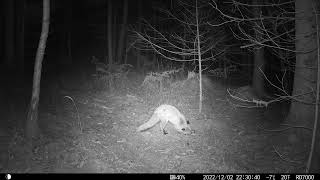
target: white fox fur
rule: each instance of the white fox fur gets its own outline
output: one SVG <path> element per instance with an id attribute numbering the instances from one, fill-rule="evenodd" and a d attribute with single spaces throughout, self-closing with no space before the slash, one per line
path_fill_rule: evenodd
<path id="1" fill-rule="evenodd" d="M 166 130 L 165 132 L 165 127 L 169 121 L 172 124 L 177 131 L 182 133 L 187 134 L 191 133 L 191 129 L 189 125 L 189 121 L 187 121 L 182 113 L 175 107 L 171 105 L 165 104 L 158 106 L 154 112 L 150 120 L 138 127 L 137 131 L 139 132 L 147 130 L 153 127 L 154 126 L 159 122 L 160 122 L 160 130 L 165 134 L 167 134 Z"/>

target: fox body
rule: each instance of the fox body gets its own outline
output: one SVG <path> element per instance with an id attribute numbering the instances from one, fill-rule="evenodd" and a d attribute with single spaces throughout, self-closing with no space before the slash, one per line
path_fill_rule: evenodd
<path id="1" fill-rule="evenodd" d="M 147 130 L 153 127 L 154 126 L 159 122 L 160 122 L 160 129 L 164 134 L 168 134 L 165 130 L 165 127 L 169 121 L 179 133 L 180 132 L 184 134 L 188 134 L 192 131 L 189 125 L 189 121 L 187 121 L 182 113 L 175 107 L 171 105 L 163 104 L 158 107 L 154 112 L 150 120 L 138 127 L 137 131 L 139 132 Z"/>

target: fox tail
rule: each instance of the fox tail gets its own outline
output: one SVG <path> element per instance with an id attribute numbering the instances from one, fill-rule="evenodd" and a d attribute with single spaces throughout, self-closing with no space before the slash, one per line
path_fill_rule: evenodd
<path id="1" fill-rule="evenodd" d="M 143 124 L 138 127 L 137 130 L 139 132 L 144 131 L 151 128 L 159 122 L 160 120 L 159 116 L 155 113 L 153 113 L 152 118 L 151 116 L 150 120 Z"/>

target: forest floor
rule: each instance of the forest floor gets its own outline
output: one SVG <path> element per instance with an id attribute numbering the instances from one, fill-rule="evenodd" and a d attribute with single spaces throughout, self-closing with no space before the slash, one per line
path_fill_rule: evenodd
<path id="1" fill-rule="evenodd" d="M 281 129 L 286 128 L 280 121 L 284 115 L 282 106 L 278 104 L 268 106 L 268 108 L 236 108 L 227 93 L 227 86 L 220 82 L 207 79 L 202 113 L 199 114 L 197 80 L 181 80 L 177 86 L 166 89 L 160 93 L 144 91 L 141 85 L 143 77 L 138 75 L 131 74 L 123 89 L 111 92 L 83 90 L 61 92 L 61 100 L 55 104 L 44 103 L 40 104 L 39 122 L 41 131 L 41 136 L 30 154 L 27 150 L 21 128 L 11 128 L 7 130 L 0 130 L 1 147 L 0 152 L 0 172 L 35 173 L 172 173 L 291 173 L 304 172 L 309 149 L 310 137 L 303 139 L 298 136 L 288 136 L 288 132 L 296 128 Z M 191 128 L 196 132 L 190 135 L 179 134 L 171 125 L 167 126 L 167 136 L 160 132 L 159 125 L 145 132 L 136 132 L 137 127 L 147 121 L 151 116 L 155 108 L 164 103 L 173 105 L 179 109 L 191 123 Z M 49 92 L 46 96 L 51 96 Z"/>

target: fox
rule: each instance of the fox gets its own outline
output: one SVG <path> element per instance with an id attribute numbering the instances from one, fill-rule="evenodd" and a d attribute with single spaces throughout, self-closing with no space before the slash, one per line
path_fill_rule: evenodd
<path id="1" fill-rule="evenodd" d="M 165 128 L 168 122 L 170 122 L 178 132 L 185 134 L 189 134 L 192 132 L 189 121 L 187 121 L 184 115 L 175 107 L 171 105 L 165 104 L 163 104 L 158 107 L 155 110 L 149 121 L 141 125 L 137 128 L 137 132 L 140 132 L 145 131 L 151 128 L 160 122 L 160 131 L 162 131 L 164 135 L 168 134 Z"/>

